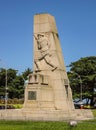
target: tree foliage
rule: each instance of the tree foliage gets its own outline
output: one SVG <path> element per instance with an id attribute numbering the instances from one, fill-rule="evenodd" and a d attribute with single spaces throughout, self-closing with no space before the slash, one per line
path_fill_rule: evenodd
<path id="1" fill-rule="evenodd" d="M 90 98 L 93 97 L 96 93 L 95 94 L 96 86 L 96 57 L 94 56 L 89 56 L 91 57 L 86 57 L 82 58 L 75 62 L 73 62 L 69 65 L 70 69 L 69 73 L 68 71 L 68 75 L 70 82 L 71 87 L 73 91 L 74 96 L 76 94 L 80 94 L 80 77 L 82 82 L 82 87 L 83 97 L 85 96 L 89 96 Z"/>
<path id="2" fill-rule="evenodd" d="M 23 73 L 18 75 L 18 71 L 10 68 L 10 69 L 7 70 L 7 81 L 8 91 L 7 89 L 8 93 L 8 98 L 12 98 L 10 99 L 14 98 L 18 98 L 19 99 L 24 97 L 24 83 L 27 78 L 28 74 L 32 73 L 31 72 L 31 69 L 30 68 L 26 69 Z M 2 68 L 0 68 L 0 98 L 5 98 L 5 94 L 6 80 L 6 70 Z"/>

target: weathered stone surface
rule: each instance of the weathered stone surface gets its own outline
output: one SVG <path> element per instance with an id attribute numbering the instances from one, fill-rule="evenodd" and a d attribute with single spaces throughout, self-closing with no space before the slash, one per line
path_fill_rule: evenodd
<path id="1" fill-rule="evenodd" d="M 69 82 L 66 71 L 64 63 L 61 49 L 59 39 L 56 25 L 54 17 L 48 14 L 38 14 L 34 16 L 34 67 L 33 74 L 29 75 L 29 82 L 27 87 L 26 85 L 25 96 L 25 101 L 24 108 L 29 108 L 29 106 L 28 104 L 32 104 L 30 106 L 33 110 L 34 107 L 37 107 L 37 109 L 46 109 L 63 110 L 65 111 L 74 110 L 74 105 L 73 105 L 71 89 L 70 90 Z M 35 94 L 36 92 L 36 100 L 28 100 L 28 93 L 33 93 L 33 90 Z"/>
<path id="2" fill-rule="evenodd" d="M 18 110 L 11 109 L 13 110 L 0 110 L 0 120 L 26 120 L 41 121 L 63 121 L 78 120 L 76 121 L 82 120 L 86 120 L 93 119 L 93 116 L 91 111 L 89 110 L 75 110 L 71 111 L 67 112 L 69 111 L 57 110 L 37 110 L 33 109 L 35 110 L 29 109 L 29 110 L 27 109 L 26 111 L 21 109 L 16 109 Z"/>

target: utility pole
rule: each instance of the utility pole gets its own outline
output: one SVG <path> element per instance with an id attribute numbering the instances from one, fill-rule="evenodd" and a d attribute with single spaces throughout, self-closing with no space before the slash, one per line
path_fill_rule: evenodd
<path id="1" fill-rule="evenodd" d="M 4 64 L 0 58 L 0 63 L 1 61 L 4 65 L 5 71 L 5 111 L 7 108 L 7 103 L 8 97 L 8 93 L 7 80 L 7 68 L 5 64 L 5 62 Z"/>

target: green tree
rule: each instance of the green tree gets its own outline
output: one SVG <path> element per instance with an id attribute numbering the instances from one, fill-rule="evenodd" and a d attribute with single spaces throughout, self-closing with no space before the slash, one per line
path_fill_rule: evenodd
<path id="1" fill-rule="evenodd" d="M 5 92 L 6 80 L 6 69 L 0 68 L 0 99 L 1 97 L 4 98 L 5 96 Z"/>
<path id="2" fill-rule="evenodd" d="M 69 70 L 68 75 L 70 82 L 71 87 L 73 91 L 74 96 L 75 95 L 77 94 L 79 97 L 80 93 L 80 76 L 82 80 L 82 85 L 83 97 L 84 99 L 87 95 L 87 97 L 90 97 L 91 101 L 91 105 L 93 105 L 93 98 L 95 94 L 96 94 L 94 90 L 96 90 L 96 56 L 89 56 L 91 57 L 86 57 L 82 58 L 75 62 L 72 62 L 69 66 L 70 68 L 70 72 Z"/>
<path id="3" fill-rule="evenodd" d="M 1 68 L 0 71 L 1 69 L 0 74 L 0 96 L 4 98 L 5 97 L 5 93 L 6 81 L 6 69 Z M 7 90 L 9 94 L 8 93 L 8 97 L 10 97 L 10 86 L 15 78 L 17 77 L 17 72 L 19 71 L 9 68 L 7 71 L 7 82 L 8 90 Z"/>
<path id="4" fill-rule="evenodd" d="M 12 80 L 12 81 L 8 87 L 9 89 L 9 97 L 12 98 L 18 98 L 19 99 L 24 97 L 24 82 L 21 75 L 17 76 Z"/>
<path id="5" fill-rule="evenodd" d="M 10 69 L 7 70 L 7 81 L 8 91 L 7 89 L 8 93 L 8 97 L 11 98 L 23 98 L 24 96 L 24 83 L 30 73 L 32 73 L 31 69 L 30 68 L 26 69 L 23 73 L 18 75 L 18 71 L 10 68 Z M 6 79 L 6 70 L 2 68 L 0 68 L 0 97 L 4 97 L 3 98 L 5 97 L 5 93 Z"/>

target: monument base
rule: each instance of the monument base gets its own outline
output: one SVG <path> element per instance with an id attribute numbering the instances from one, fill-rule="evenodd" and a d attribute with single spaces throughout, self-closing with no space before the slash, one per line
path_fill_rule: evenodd
<path id="1" fill-rule="evenodd" d="M 82 120 L 86 120 L 93 119 L 93 115 L 91 111 L 92 110 L 78 109 L 71 111 L 54 110 L 33 110 L 29 111 L 31 110 L 17 109 L 13 109 L 11 110 L 0 110 L 0 120 L 25 120 L 40 121 L 68 121 L 75 120 L 77 121 Z"/>

